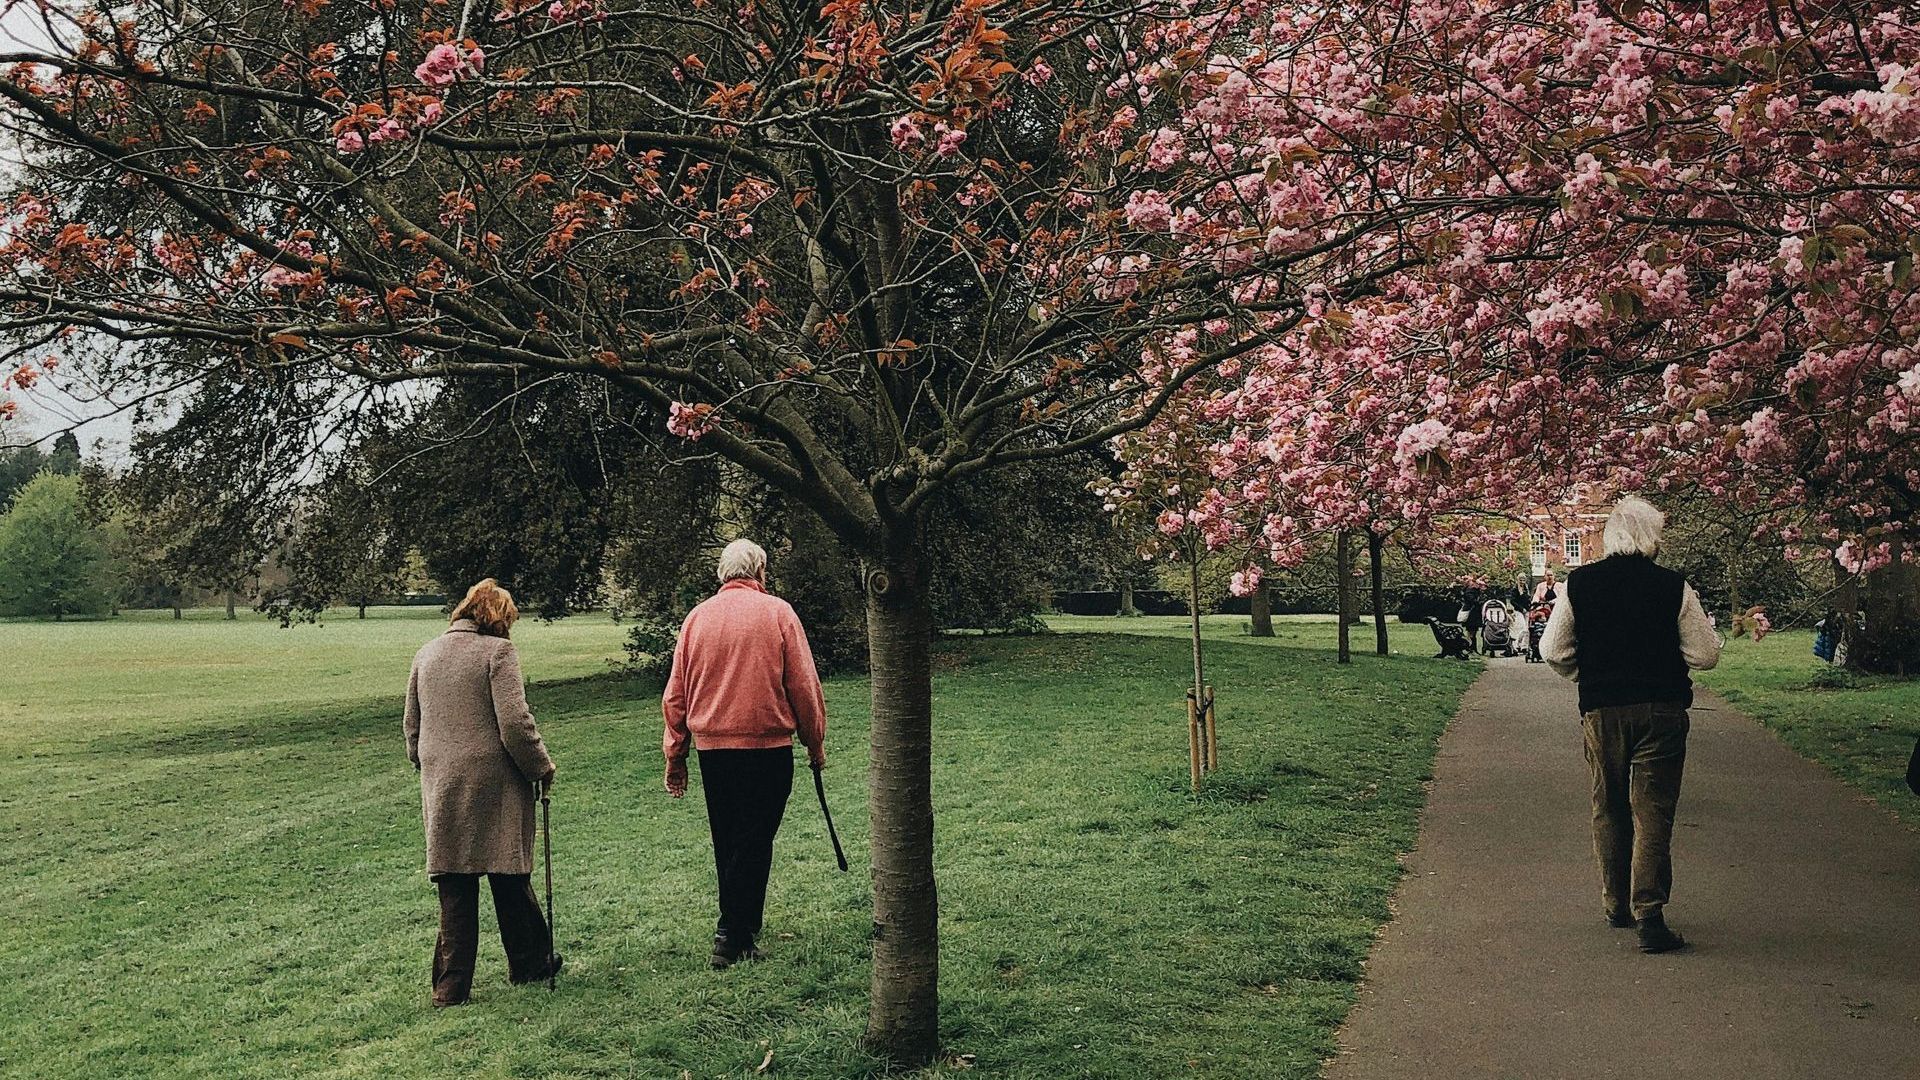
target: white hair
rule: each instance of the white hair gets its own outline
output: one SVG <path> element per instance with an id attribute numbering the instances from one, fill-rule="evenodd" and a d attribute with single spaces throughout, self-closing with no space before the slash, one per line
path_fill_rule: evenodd
<path id="1" fill-rule="evenodd" d="M 1605 524 L 1603 538 L 1605 555 L 1639 555 L 1651 557 L 1657 553 L 1665 521 L 1664 513 L 1639 496 L 1628 496 L 1616 503 Z"/>
<path id="2" fill-rule="evenodd" d="M 767 563 L 767 555 L 762 547 L 750 540 L 742 538 L 729 543 L 723 551 L 718 561 L 717 576 L 722 583 L 740 579 L 758 579 L 763 576 Z"/>

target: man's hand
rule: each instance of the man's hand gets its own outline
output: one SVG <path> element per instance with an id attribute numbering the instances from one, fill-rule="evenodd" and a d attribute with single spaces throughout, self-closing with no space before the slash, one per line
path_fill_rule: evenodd
<path id="1" fill-rule="evenodd" d="M 808 755 L 811 768 L 816 771 L 823 770 L 826 766 L 826 759 L 824 748 L 810 750 Z"/>
<path id="2" fill-rule="evenodd" d="M 684 758 L 669 760 L 666 766 L 664 784 L 666 792 L 675 799 L 683 797 L 686 793 L 688 786 L 687 760 Z"/>

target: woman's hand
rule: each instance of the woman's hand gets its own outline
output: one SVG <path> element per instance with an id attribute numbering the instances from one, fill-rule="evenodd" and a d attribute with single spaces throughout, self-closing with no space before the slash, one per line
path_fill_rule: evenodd
<path id="1" fill-rule="evenodd" d="M 678 799 L 685 795 L 688 785 L 687 759 L 683 758 L 667 761 L 664 782 L 665 790 L 671 797 Z"/>

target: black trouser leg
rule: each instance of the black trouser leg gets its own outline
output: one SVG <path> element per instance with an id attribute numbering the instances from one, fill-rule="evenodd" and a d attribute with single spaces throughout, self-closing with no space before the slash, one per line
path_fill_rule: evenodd
<path id="1" fill-rule="evenodd" d="M 478 874 L 441 874 L 434 877 L 440 900 L 440 926 L 433 962 L 433 1003 L 438 1006 L 457 1005 L 466 1001 L 470 995 L 478 942 Z"/>
<path id="2" fill-rule="evenodd" d="M 488 879 L 492 894 L 502 943 L 507 957 L 510 980 L 517 983 L 535 981 L 547 977 L 550 965 L 548 927 L 532 888 L 529 875 L 488 874 Z"/>
<path id="3" fill-rule="evenodd" d="M 781 823 L 793 780 L 793 752 L 791 746 L 770 749 L 698 751 L 715 855 L 720 909 L 718 931 L 739 949 L 750 945 L 761 929 L 775 836 Z"/>

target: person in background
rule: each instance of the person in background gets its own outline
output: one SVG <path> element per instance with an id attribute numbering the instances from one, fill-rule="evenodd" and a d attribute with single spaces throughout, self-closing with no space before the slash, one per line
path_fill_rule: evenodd
<path id="1" fill-rule="evenodd" d="M 1545 628 L 1541 656 L 1555 671 L 1577 683 L 1592 785 L 1593 843 L 1600 869 L 1605 918 L 1615 927 L 1637 927 L 1641 951 L 1661 954 L 1684 946 L 1684 939 L 1665 924 L 1664 910 L 1671 892 L 1671 839 L 1685 762 L 1692 688 L 1689 670 L 1713 668 L 1723 647 L 1692 587 L 1677 572 L 1655 564 L 1665 516 L 1644 499 L 1629 496 L 1615 505 L 1604 528 L 1605 558 L 1573 570 Z"/>
<path id="2" fill-rule="evenodd" d="M 1533 590 L 1530 584 L 1526 572 L 1516 573 L 1513 581 L 1512 590 L 1507 598 L 1509 606 L 1517 612 L 1524 613 L 1532 606 L 1532 600 Z"/>
<path id="3" fill-rule="evenodd" d="M 478 882 L 483 874 L 488 879 L 512 983 L 537 982 L 560 970 L 563 958 L 550 951 L 549 929 L 532 889 L 535 806 L 541 790 L 551 785 L 556 770 L 528 707 L 516 651 L 508 636 L 519 613 L 510 593 L 488 577 L 473 586 L 452 613 L 448 629 L 417 652 L 409 678 L 404 723 L 407 756 L 420 774 L 429 877 L 438 887 L 441 915 L 432 971 L 434 1007 L 456 1006 L 469 1000 L 478 941 Z"/>
<path id="4" fill-rule="evenodd" d="M 761 931 L 774 842 L 792 788 L 794 739 L 801 741 L 814 768 L 824 768 L 825 703 L 806 633 L 790 604 L 766 592 L 766 552 L 750 540 L 736 540 L 725 548 L 718 563 L 719 591 L 691 611 L 682 626 L 663 700 L 666 791 L 676 799 L 686 794 L 688 744 L 698 753 L 718 879 L 719 916 L 710 962 L 721 969 L 743 959 L 761 959 L 756 940 Z"/>
<path id="5" fill-rule="evenodd" d="M 1479 637 L 1484 624 L 1483 603 L 1486 595 L 1481 589 L 1469 588 L 1463 593 L 1463 609 L 1465 613 L 1462 624 L 1467 633 L 1470 650 L 1477 651 L 1479 647 Z"/>
<path id="6" fill-rule="evenodd" d="M 1541 581 L 1535 586 L 1532 597 L 1532 603 L 1537 606 L 1543 604 L 1555 604 L 1559 598 L 1559 589 L 1554 569 L 1547 568 Z"/>

